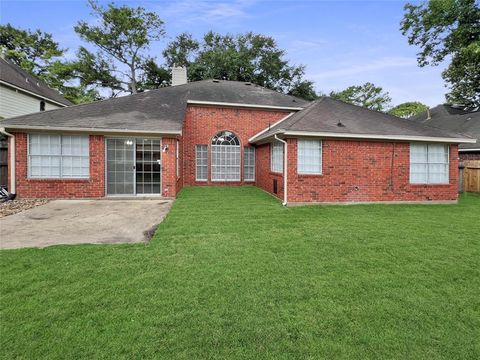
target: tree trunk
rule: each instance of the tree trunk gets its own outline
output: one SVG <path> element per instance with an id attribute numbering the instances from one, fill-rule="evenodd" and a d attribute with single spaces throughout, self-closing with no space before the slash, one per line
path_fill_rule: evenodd
<path id="1" fill-rule="evenodd" d="M 131 94 L 133 94 L 137 93 L 137 89 L 136 76 L 135 68 L 133 64 L 132 63 L 130 67 L 131 71 L 131 79 L 130 88 Z"/>

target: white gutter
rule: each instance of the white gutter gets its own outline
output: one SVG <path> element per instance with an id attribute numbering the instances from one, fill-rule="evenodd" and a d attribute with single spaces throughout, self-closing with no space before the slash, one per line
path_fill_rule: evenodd
<path id="1" fill-rule="evenodd" d="M 287 169 L 288 153 L 287 143 L 286 141 L 281 139 L 276 135 L 274 135 L 275 139 L 279 141 L 284 144 L 284 164 L 283 168 L 284 174 L 283 173 L 284 181 L 284 200 L 282 204 L 282 205 L 286 207 L 288 198 L 287 193 L 287 187 L 288 173 Z"/>
<path id="2" fill-rule="evenodd" d="M 15 144 L 15 137 L 14 135 L 7 132 L 6 132 L 4 128 L 0 128 L 0 132 L 10 138 L 9 150 L 10 154 L 10 162 L 9 166 L 10 174 L 10 184 L 9 193 L 14 194 L 16 193 L 16 183 L 15 172 L 16 168 L 15 163 L 15 151 L 16 153 Z"/>
<path id="3" fill-rule="evenodd" d="M 439 137 L 404 135 L 386 135 L 364 134 L 341 133 L 327 132 L 299 131 L 279 129 L 273 135 L 281 134 L 287 136 L 321 137 L 328 138 L 362 139 L 381 140 L 389 140 L 412 141 L 436 142 L 443 143 L 476 143 L 476 139 L 470 138 Z M 254 140 L 257 141 L 264 140 L 260 135 L 260 138 Z"/>
<path id="4" fill-rule="evenodd" d="M 279 106 L 261 105 L 255 104 L 239 103 L 219 102 L 207 101 L 187 100 L 187 104 L 202 105 L 216 106 L 239 107 L 246 108 L 244 107 L 253 108 L 266 109 L 283 110 L 287 110 L 296 111 L 303 110 L 303 108 L 301 107 L 285 107 Z"/>
<path id="5" fill-rule="evenodd" d="M 6 85 L 15 89 L 16 90 L 21 91 L 28 94 L 33 96 L 39 99 L 48 101 L 49 102 L 59 105 L 62 107 L 68 107 L 69 105 L 64 104 L 60 102 L 54 100 L 50 98 L 42 96 L 33 92 L 26 90 L 20 87 L 14 85 L 10 83 L 0 80 L 0 83 Z"/>
<path id="6" fill-rule="evenodd" d="M 289 114 L 273 124 L 267 128 L 261 131 L 250 138 L 249 137 L 249 142 L 253 141 L 255 138 L 263 134 L 271 129 L 271 128 L 276 126 L 282 122 L 286 120 L 294 114 L 296 114 L 293 112 L 289 113 Z"/>
<path id="7" fill-rule="evenodd" d="M 5 124 L 4 127 L 10 129 L 26 130 L 49 131 L 79 132 L 98 133 L 102 134 L 105 133 L 109 134 L 112 133 L 142 134 L 172 135 L 182 135 L 182 130 L 174 131 L 157 131 L 141 130 L 119 129 L 105 129 L 97 128 L 63 127 L 37 126 L 25 125 L 11 125 Z"/>
<path id="8" fill-rule="evenodd" d="M 464 148 L 460 149 L 459 148 L 459 152 L 465 152 L 476 151 L 480 151 L 480 148 L 474 148 L 468 149 L 470 148 L 462 149 Z"/>

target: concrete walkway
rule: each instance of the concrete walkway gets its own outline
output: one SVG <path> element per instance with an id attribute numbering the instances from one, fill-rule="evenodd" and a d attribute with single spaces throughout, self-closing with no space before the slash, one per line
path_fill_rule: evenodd
<path id="1" fill-rule="evenodd" d="M 145 232 L 151 230 L 163 220 L 171 206 L 172 200 L 160 199 L 156 200 L 146 199 L 132 200 L 54 200 L 45 205 L 40 206 L 12 215 L 0 219 L 0 248 L 5 249 L 28 247 L 43 247 L 60 244 L 105 243 L 129 243 L 145 241 L 146 237 Z"/>

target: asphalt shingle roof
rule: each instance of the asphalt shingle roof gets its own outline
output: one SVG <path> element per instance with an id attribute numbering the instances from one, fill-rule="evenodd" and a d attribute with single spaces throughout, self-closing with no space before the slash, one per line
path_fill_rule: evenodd
<path id="1" fill-rule="evenodd" d="M 443 129 L 449 131 L 465 134 L 477 139 L 477 143 L 471 144 L 460 144 L 459 147 L 464 150 L 480 148 L 480 111 L 478 108 L 474 110 L 470 109 L 464 109 L 447 105 L 438 105 L 430 110 L 430 119 L 428 119 L 428 113 L 424 112 L 411 117 L 409 120 L 428 126 Z"/>
<path id="2" fill-rule="evenodd" d="M 339 134 L 393 136 L 445 137 L 454 138 L 464 138 L 468 137 L 452 131 L 435 128 L 386 114 L 350 104 L 328 97 L 322 97 L 311 104 L 303 110 L 298 112 L 287 118 L 283 121 L 273 126 L 266 132 L 257 136 L 253 141 L 258 141 L 270 137 L 277 133 L 292 131 L 313 132 L 323 132 Z"/>
<path id="3" fill-rule="evenodd" d="M 17 87 L 33 93 L 42 98 L 49 99 L 68 106 L 73 104 L 69 100 L 65 99 L 60 93 L 48 87 L 46 83 L 43 81 L 26 72 L 18 66 L 6 59 L 0 57 L 0 80 Z"/>
<path id="4" fill-rule="evenodd" d="M 309 103 L 301 99 L 264 88 L 256 85 L 233 81 L 204 80 L 176 86 L 163 88 L 127 96 L 38 113 L 2 120 L 2 126 L 40 126 L 102 129 L 117 130 L 152 131 L 181 131 L 183 123 L 187 101 L 200 101 L 221 102 L 241 105 L 246 104 L 292 108 L 302 108 Z"/>

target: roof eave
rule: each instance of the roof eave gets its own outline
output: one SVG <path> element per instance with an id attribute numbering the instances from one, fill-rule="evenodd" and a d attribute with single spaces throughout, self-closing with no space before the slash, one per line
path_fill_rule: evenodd
<path id="1" fill-rule="evenodd" d="M 38 98 L 44 100 L 45 100 L 63 107 L 67 107 L 73 105 L 72 103 L 68 104 L 60 102 L 33 92 L 20 87 L 0 79 L 0 83 L 13 88 L 17 90 L 21 91 Z"/>
<path id="2" fill-rule="evenodd" d="M 163 135 L 176 135 L 174 136 L 182 135 L 182 130 L 168 130 L 158 131 L 135 129 L 124 129 L 102 128 L 59 127 L 42 126 L 16 125 L 4 125 L 2 128 L 8 131 L 14 130 L 35 131 L 62 132 L 70 132 L 96 134 L 149 134 L 158 136 Z"/>
<path id="3" fill-rule="evenodd" d="M 445 137 L 427 136 L 397 135 L 362 134 L 343 133 L 325 132 L 302 131 L 277 129 L 277 131 L 269 134 L 251 139 L 250 142 L 255 143 L 260 143 L 277 135 L 303 137 L 317 137 L 330 138 L 353 139 L 382 140 L 410 141 L 427 142 L 452 143 L 460 144 L 465 143 L 476 143 L 476 139 L 470 138 Z"/>
<path id="4" fill-rule="evenodd" d="M 475 152 L 479 151 L 480 153 L 480 147 L 478 148 L 459 148 L 459 152 Z"/>

